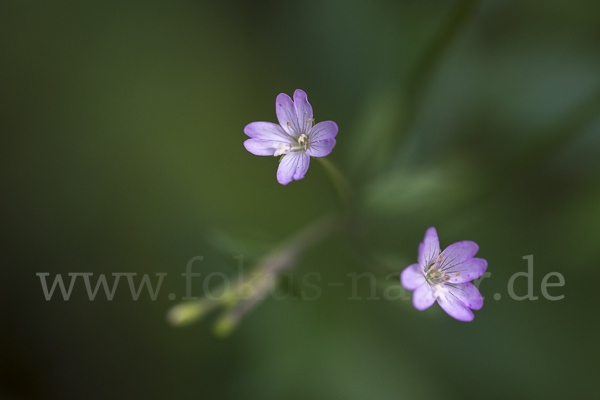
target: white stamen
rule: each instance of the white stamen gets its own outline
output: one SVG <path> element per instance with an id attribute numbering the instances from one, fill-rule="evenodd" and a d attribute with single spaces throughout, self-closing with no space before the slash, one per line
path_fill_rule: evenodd
<path id="1" fill-rule="evenodd" d="M 304 146 L 309 143 L 308 142 L 309 139 L 307 135 L 302 133 L 298 139 L 298 143 L 300 146 Z"/>
<path id="2" fill-rule="evenodd" d="M 439 284 L 437 284 L 433 287 L 435 288 L 434 297 L 435 299 L 440 298 L 442 302 L 443 302 L 447 301 L 446 297 L 446 293 L 450 292 L 449 291 L 448 289 Z"/>
<path id="3" fill-rule="evenodd" d="M 287 153 L 291 145 L 290 143 L 288 146 L 288 144 L 280 142 L 281 143 L 273 144 L 272 147 L 276 149 L 274 156 L 279 156 Z"/>

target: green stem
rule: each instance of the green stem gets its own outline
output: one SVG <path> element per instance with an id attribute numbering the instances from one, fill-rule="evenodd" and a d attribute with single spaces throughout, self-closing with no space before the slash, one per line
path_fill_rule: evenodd
<path id="1" fill-rule="evenodd" d="M 417 106 L 423 94 L 424 88 L 428 82 L 437 65 L 441 60 L 445 50 L 457 35 L 468 20 L 474 10 L 481 1 L 479 0 L 463 0 L 456 6 L 451 15 L 445 22 L 436 35 L 426 48 L 408 76 L 406 91 L 410 104 Z"/>
<path id="2" fill-rule="evenodd" d="M 332 184 L 337 195 L 341 205 L 345 207 L 349 205 L 351 194 L 351 187 L 348 181 L 334 163 L 325 157 L 319 157 L 317 159 L 323 167 L 329 179 Z"/>
<path id="3" fill-rule="evenodd" d="M 336 230 L 339 219 L 336 214 L 322 217 L 298 232 L 287 241 L 267 255 L 255 270 L 255 276 L 248 281 L 233 289 L 231 297 L 233 303 L 215 323 L 214 332 L 219 337 L 226 337 L 232 332 L 246 315 L 265 299 L 271 289 L 276 283 L 281 273 L 291 269 L 297 265 L 299 257 L 311 246 L 330 236 Z"/>
<path id="4" fill-rule="evenodd" d="M 402 142 L 409 143 L 416 138 L 416 133 L 408 134 L 415 120 L 428 86 L 448 47 L 468 22 L 476 7 L 480 4 L 482 0 L 463 0 L 459 2 L 421 54 L 407 75 L 403 91 L 403 99 L 395 101 L 399 104 L 398 108 L 403 107 L 397 114 L 399 116 L 398 127 L 385 137 L 380 140 L 380 148 L 388 149 L 383 156 L 384 160 L 378 168 L 380 170 L 389 164 L 394 149 L 399 149 Z"/>
<path id="5" fill-rule="evenodd" d="M 268 294 L 270 289 L 275 285 L 280 274 L 295 267 L 302 254 L 310 247 L 318 243 L 334 233 L 339 226 L 340 218 L 338 214 L 331 214 L 321 217 L 302 229 L 267 254 L 254 270 L 250 277 L 229 287 L 227 292 L 219 299 L 213 300 L 205 298 L 191 302 L 183 302 L 170 309 L 167 315 L 168 322 L 174 326 L 185 326 L 204 317 L 215 308 L 220 307 L 227 309 L 216 322 L 214 328 L 215 334 L 220 337 L 224 337 L 230 334 L 247 314 L 259 304 Z"/>

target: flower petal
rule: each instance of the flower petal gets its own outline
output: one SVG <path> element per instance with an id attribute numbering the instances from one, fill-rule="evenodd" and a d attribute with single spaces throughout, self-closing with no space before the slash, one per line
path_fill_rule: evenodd
<path id="1" fill-rule="evenodd" d="M 336 123 L 332 121 L 323 121 L 318 123 L 313 127 L 310 132 L 310 140 L 315 142 L 334 138 L 338 132 L 338 128 Z"/>
<path id="2" fill-rule="evenodd" d="M 478 310 L 482 308 L 483 304 L 483 299 L 479 291 L 473 284 L 467 282 L 465 283 L 455 284 L 449 285 L 445 285 L 449 290 L 450 295 L 454 296 L 459 300 L 466 306 L 472 309 Z"/>
<path id="3" fill-rule="evenodd" d="M 310 142 L 310 147 L 307 151 L 307 154 L 314 157 L 324 157 L 330 154 L 332 150 L 336 143 L 336 140 L 332 138 L 332 139 L 315 142 Z"/>
<path id="4" fill-rule="evenodd" d="M 294 105 L 299 126 L 302 127 L 302 132 L 308 131 L 308 128 L 312 127 L 313 121 L 313 112 L 312 107 L 308 101 L 307 96 L 305 92 L 299 89 L 294 92 Z"/>
<path id="5" fill-rule="evenodd" d="M 295 108 L 291 98 L 285 93 L 282 93 L 277 96 L 276 101 L 276 114 L 279 122 L 282 128 L 289 134 L 295 137 L 299 137 L 301 132 L 297 117 Z"/>
<path id="6" fill-rule="evenodd" d="M 244 143 L 245 148 L 251 153 L 255 155 L 262 156 L 273 156 L 276 150 L 273 146 L 281 142 L 275 141 L 268 141 L 257 139 L 247 139 Z"/>
<path id="7" fill-rule="evenodd" d="M 457 265 L 447 266 L 446 269 L 443 269 L 450 278 L 447 282 L 454 283 L 459 283 L 468 282 L 474 279 L 476 279 L 483 275 L 487 268 L 487 261 L 479 258 L 471 258 Z"/>
<path id="8" fill-rule="evenodd" d="M 285 132 L 282 127 L 276 124 L 269 122 L 264 122 L 261 121 L 257 122 L 253 122 L 247 125 L 244 129 L 244 133 L 251 138 L 256 139 L 267 140 L 282 141 L 286 143 L 290 143 L 291 141 L 289 137 Z"/>
<path id="9" fill-rule="evenodd" d="M 430 285 L 425 282 L 414 291 L 413 294 L 412 300 L 414 307 L 418 310 L 424 310 L 430 307 L 435 301 L 435 299 L 433 295 L 433 291 Z"/>
<path id="10" fill-rule="evenodd" d="M 414 290 L 426 282 L 421 269 L 418 264 L 412 264 L 403 270 L 400 276 L 401 283 L 404 288 L 408 290 Z"/>
<path id="11" fill-rule="evenodd" d="M 469 241 L 462 241 L 449 245 L 441 254 L 443 259 L 441 267 L 443 271 L 445 266 L 456 265 L 461 263 L 472 258 L 476 254 L 478 250 L 478 246 L 475 242 Z"/>
<path id="12" fill-rule="evenodd" d="M 451 294 L 443 297 L 438 297 L 438 303 L 447 314 L 456 319 L 462 321 L 472 321 L 474 318 L 472 311 L 461 301 L 456 297 Z"/>
<path id="13" fill-rule="evenodd" d="M 280 184 L 286 185 L 293 180 L 299 180 L 304 178 L 309 166 L 310 158 L 307 154 L 300 152 L 293 152 L 295 153 L 290 153 L 284 156 L 279 165 L 277 173 L 277 179 Z"/>
<path id="14" fill-rule="evenodd" d="M 439 245 L 439 241 L 436 229 L 434 227 L 430 227 L 426 232 L 424 240 L 419 247 L 419 253 L 418 258 L 420 266 L 425 269 L 434 258 L 438 257 L 440 249 Z"/>

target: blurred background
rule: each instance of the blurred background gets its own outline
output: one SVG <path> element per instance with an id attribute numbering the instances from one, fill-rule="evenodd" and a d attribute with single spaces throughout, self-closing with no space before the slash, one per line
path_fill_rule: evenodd
<path id="1" fill-rule="evenodd" d="M 311 1 L 299 2 L 206 1 L 4 2 L 0 5 L 0 97 L 2 233 L 0 291 L 0 399 L 200 398 L 205 399 L 337 399 L 594 398 L 599 367 L 598 302 L 593 293 L 600 271 L 597 259 L 600 219 L 600 4 L 596 1 L 437 0 Z M 253 156 L 244 149 L 244 126 L 253 121 L 275 121 L 275 96 L 305 89 L 318 121 L 335 120 L 339 126 L 338 143 L 330 157 L 353 184 L 352 223 L 311 247 L 277 290 L 286 300 L 269 298 L 252 310 L 228 339 L 216 338 L 211 328 L 222 309 L 187 327 L 170 327 L 165 316 L 186 292 L 182 273 L 191 257 L 204 256 L 194 272 L 220 272 L 235 278 L 240 254 L 247 272 L 275 245 L 338 206 L 324 170 L 314 160 L 305 179 L 283 187 L 276 182 L 277 159 Z M 469 324 L 451 319 L 436 305 L 420 313 L 408 301 L 383 299 L 384 290 L 398 289 L 398 272 L 416 260 L 418 245 L 429 225 L 437 227 L 442 248 L 462 239 L 476 241 L 492 275 L 480 284 L 486 303 Z M 61 274 L 92 271 L 94 286 L 98 275 L 125 271 L 146 274 L 167 273 L 155 302 L 145 292 L 134 302 L 123 277 L 111 302 L 102 291 L 90 302 L 80 277 L 67 302 L 57 292 L 46 302 L 37 273 Z M 524 256 L 534 254 L 533 294 L 540 299 L 515 301 L 507 293 L 509 277 L 528 268 Z M 322 294 L 317 300 L 298 301 L 303 275 L 320 272 Z M 349 274 L 366 272 L 376 275 L 379 300 L 371 300 L 369 279 L 358 280 L 358 300 L 353 300 Z M 559 301 L 545 300 L 539 286 L 548 272 L 561 272 L 566 285 L 548 289 Z M 516 279 L 516 294 L 527 293 L 527 279 Z M 370 255 L 366 258 L 349 237 L 358 238 Z M 196 278 L 193 295 L 202 296 L 202 279 Z M 344 287 L 328 287 L 325 282 L 344 282 Z"/>

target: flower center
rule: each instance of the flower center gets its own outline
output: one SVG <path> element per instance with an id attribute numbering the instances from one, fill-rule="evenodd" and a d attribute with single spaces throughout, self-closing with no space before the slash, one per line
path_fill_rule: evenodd
<path id="1" fill-rule="evenodd" d="M 308 149 L 310 142 L 309 136 L 305 134 L 301 134 L 297 140 L 293 139 L 295 143 L 284 143 L 282 142 L 273 144 L 271 147 L 276 149 L 274 156 L 278 156 L 287 154 L 291 152 L 304 152 Z"/>
<path id="2" fill-rule="evenodd" d="M 430 285 L 435 286 L 440 286 L 439 284 L 449 280 L 451 276 L 447 276 L 445 271 L 443 271 L 441 266 L 443 259 L 442 255 L 440 254 L 435 261 L 431 261 L 428 266 L 425 270 L 424 275 L 426 280 Z"/>
<path id="3" fill-rule="evenodd" d="M 304 150 L 306 150 L 309 144 L 309 137 L 305 134 L 301 134 L 299 138 L 298 137 L 298 142 L 299 146 L 303 147 Z"/>

